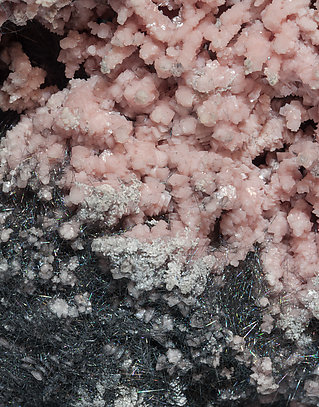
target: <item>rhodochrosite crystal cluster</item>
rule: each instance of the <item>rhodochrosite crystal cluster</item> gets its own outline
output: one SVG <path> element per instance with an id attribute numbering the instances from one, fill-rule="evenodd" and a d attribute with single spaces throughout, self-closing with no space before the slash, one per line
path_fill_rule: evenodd
<path id="1" fill-rule="evenodd" d="M 270 333 L 274 326 L 274 319 L 290 340 L 306 341 L 304 332 L 310 320 L 319 318 L 319 236 L 318 232 L 319 202 L 319 148 L 317 131 L 319 90 L 319 2 L 304 0 L 111 0 L 102 2 L 97 0 L 25 0 L 1 2 L 2 42 L 0 62 L 8 71 L 0 90 L 1 111 L 14 110 L 20 114 L 20 120 L 1 140 L 1 181 L 3 193 L 12 194 L 18 189 L 31 188 L 43 202 L 50 202 L 58 188 L 70 213 L 69 219 L 58 225 L 59 236 L 80 250 L 82 231 L 94 225 L 99 232 L 92 239 L 92 250 L 101 257 L 102 267 L 109 259 L 114 278 L 128 277 L 131 296 L 138 298 L 143 291 L 161 287 L 176 292 L 187 302 L 204 292 L 209 274 L 222 275 L 226 266 L 237 266 L 257 244 L 260 248 L 265 280 L 269 286 L 269 295 L 260 299 L 261 306 L 266 307 L 263 330 Z M 57 61 L 64 64 L 67 85 L 63 87 L 46 82 L 46 69 L 35 65 L 21 45 L 5 35 L 10 24 L 18 29 L 32 19 L 60 37 L 60 50 Z M 272 393 L 279 387 L 271 376 L 272 362 L 265 357 L 254 369 L 252 377 L 260 394 Z M 313 379 L 306 386 L 310 395 L 319 394 L 319 382 Z M 61 302 L 49 306 L 61 316 Z M 43 270 L 42 277 L 50 280 L 51 274 Z M 9 230 L 2 237 L 3 241 L 11 235 Z"/>

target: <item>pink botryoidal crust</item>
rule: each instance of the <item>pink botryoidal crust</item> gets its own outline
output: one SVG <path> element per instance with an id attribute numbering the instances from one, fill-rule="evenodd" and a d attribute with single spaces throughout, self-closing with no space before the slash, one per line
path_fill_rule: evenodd
<path id="1" fill-rule="evenodd" d="M 63 165 L 65 169 L 57 184 L 65 195 L 65 203 L 78 209 L 75 218 L 60 228 L 60 234 L 66 239 L 75 240 L 83 223 L 100 221 L 109 229 L 121 222 L 125 231 L 120 236 L 107 235 L 92 242 L 94 250 L 116 260 L 120 264 L 116 276 L 130 275 L 140 290 L 164 283 L 169 290 L 177 286 L 185 293 L 203 289 L 208 272 L 222 270 L 226 264 L 237 265 L 257 241 L 262 246 L 265 275 L 273 291 L 288 296 L 291 304 L 303 306 L 308 316 L 319 317 L 319 297 L 318 280 L 319 155 L 318 132 L 309 126 L 300 126 L 307 121 L 318 122 L 319 56 L 318 4 L 305 0 L 205 0 L 201 1 L 189 0 L 111 0 L 107 3 L 93 0 L 50 0 L 22 1 L 4 1 L 2 22 L 8 19 L 20 26 L 33 17 L 50 30 L 62 36 L 58 60 L 64 63 L 69 85 L 63 90 L 43 86 L 46 71 L 32 66 L 20 46 L 14 43 L 1 53 L 1 59 L 11 70 L 0 91 L 1 108 L 23 112 L 20 121 L 1 142 L 1 172 L 3 191 L 7 192 L 16 187 L 24 188 L 35 172 L 40 185 L 39 198 L 51 200 L 50 174 Z M 217 247 L 211 240 L 218 221 L 222 244 Z M 88 79 L 74 79 L 75 73 L 83 65 Z M 169 273 L 157 271 L 169 260 Z M 259 165 L 253 160 L 263 155 L 265 160 Z M 185 275 L 184 264 L 193 271 Z"/>

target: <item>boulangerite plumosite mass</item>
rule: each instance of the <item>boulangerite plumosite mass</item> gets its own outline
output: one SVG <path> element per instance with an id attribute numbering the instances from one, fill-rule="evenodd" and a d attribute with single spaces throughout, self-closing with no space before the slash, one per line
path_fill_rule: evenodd
<path id="1" fill-rule="evenodd" d="M 319 97 L 319 2 L 307 0 L 35 0 L 0 1 L 0 184 L 0 279 L 0 406 L 184 406 L 195 407 L 276 406 L 309 407 L 319 405 L 319 255 L 318 251 L 319 183 L 318 105 Z"/>

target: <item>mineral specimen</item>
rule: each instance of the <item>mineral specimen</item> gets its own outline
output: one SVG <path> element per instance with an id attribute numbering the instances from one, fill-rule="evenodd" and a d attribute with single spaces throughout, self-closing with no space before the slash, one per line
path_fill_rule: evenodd
<path id="1" fill-rule="evenodd" d="M 24 277 L 32 287 L 35 278 L 54 284 L 77 286 L 75 268 L 57 268 L 54 245 L 40 249 L 49 230 L 78 256 L 89 238 L 89 251 L 100 259 L 100 269 L 110 271 L 114 279 L 127 279 L 129 297 L 133 298 L 138 312 L 147 312 L 140 299 L 164 289 L 166 303 L 178 307 L 185 318 L 191 307 L 203 307 L 210 281 L 214 290 L 227 289 L 227 272 L 232 273 L 247 284 L 243 263 L 258 249 L 257 266 L 263 268 L 256 279 L 263 281 L 263 290 L 248 286 L 259 313 L 250 326 L 272 342 L 276 334 L 291 342 L 291 358 L 283 364 L 288 376 L 281 375 L 279 359 L 287 356 L 287 346 L 282 344 L 282 353 L 272 354 L 265 344 L 258 346 L 244 328 L 238 315 L 227 301 L 215 293 L 211 302 L 218 308 L 224 303 L 227 309 L 218 314 L 223 340 L 211 337 L 206 364 L 217 369 L 228 351 L 238 363 L 230 369 L 225 362 L 220 374 L 231 378 L 239 363 L 246 365 L 250 382 L 261 396 L 260 403 L 266 403 L 277 394 L 289 394 L 286 399 L 319 404 L 319 383 L 313 358 L 307 375 L 294 376 L 302 354 L 315 347 L 317 331 L 310 327 L 319 319 L 319 236 L 318 232 L 319 198 L 318 92 L 319 88 L 319 2 L 304 0 L 110 0 L 103 2 L 95 0 L 2 1 L 0 65 L 1 73 L 0 105 L 3 117 L 13 111 L 21 116 L 0 140 L 0 178 L 3 194 L 23 196 L 25 190 L 44 205 L 43 228 L 27 226 L 20 238 L 27 238 L 38 244 L 42 257 L 35 269 L 30 268 Z M 95 309 L 85 291 L 76 293 L 72 305 L 57 294 L 45 306 L 57 318 L 76 318 Z M 195 351 L 186 358 L 181 350 L 167 343 L 158 363 L 158 370 L 187 372 L 195 359 Z M 50 64 L 34 52 L 27 36 L 32 32 L 35 43 L 37 31 L 58 42 L 58 51 Z M 1 239 L 3 245 L 18 237 L 17 226 L 3 217 Z M 14 256 L 5 255 L 0 274 L 7 277 L 23 271 L 14 261 Z M 135 405 L 142 405 L 136 389 L 123 385 L 117 400 L 133 397 Z M 179 394 L 180 406 L 189 400 L 178 379 L 170 386 Z M 218 401 L 245 398 L 249 392 L 225 392 Z M 230 309 L 236 316 L 236 324 L 227 322 Z M 188 332 L 188 346 L 195 347 L 193 333 Z M 35 379 L 42 381 L 42 373 L 33 370 Z M 175 320 L 171 329 L 178 329 Z"/>

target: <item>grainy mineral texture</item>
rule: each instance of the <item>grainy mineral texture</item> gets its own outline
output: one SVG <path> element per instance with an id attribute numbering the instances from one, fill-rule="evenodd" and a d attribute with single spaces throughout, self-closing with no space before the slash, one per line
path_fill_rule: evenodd
<path id="1" fill-rule="evenodd" d="M 61 327 L 69 321 L 82 321 L 92 315 L 102 324 L 93 293 L 87 290 L 80 273 L 91 255 L 100 273 L 108 273 L 108 278 L 125 282 L 126 297 L 121 294 L 107 304 L 133 327 L 135 318 L 156 344 L 156 371 L 168 374 L 165 403 L 177 406 L 227 406 L 251 403 L 292 402 L 294 406 L 319 405 L 318 353 L 319 285 L 319 135 L 317 126 L 319 118 L 319 2 L 307 0 L 27 0 L 0 1 L 0 106 L 1 110 L 0 179 L 2 193 L 0 278 L 5 282 L 20 275 L 17 287 L 28 296 L 41 298 L 39 317 L 52 319 Z M 136 354 L 124 349 L 118 358 L 121 369 L 108 391 L 106 383 L 110 378 L 105 372 L 95 384 L 95 395 L 79 381 L 77 391 L 84 403 L 60 400 L 58 405 L 150 406 L 149 387 L 143 391 L 136 382 L 130 384 L 122 378 L 134 374 Z M 215 383 L 206 400 L 194 397 L 194 385 L 208 381 Z M 25 361 L 34 380 L 41 382 L 50 369 Z M 121 351 L 111 338 L 104 352 L 114 355 Z M 3 346 L 9 350 L 14 336 L 3 335 Z M 20 240 L 24 239 L 30 258 L 27 262 Z M 161 316 L 154 308 L 159 301 L 165 310 Z M 52 388 L 42 398 L 51 401 Z M 49 290 L 40 294 L 39 284 Z M 163 402 L 159 397 L 154 406 Z"/>

